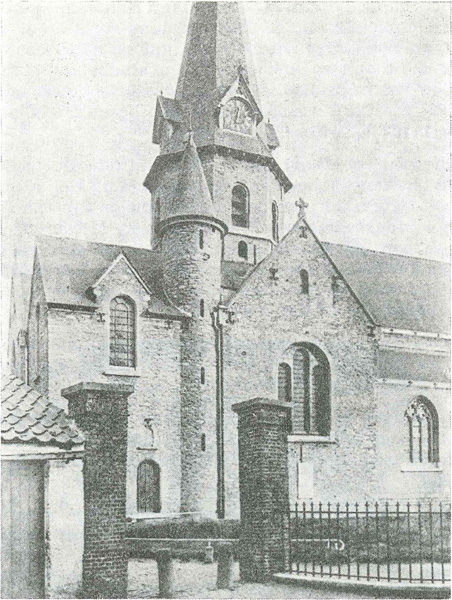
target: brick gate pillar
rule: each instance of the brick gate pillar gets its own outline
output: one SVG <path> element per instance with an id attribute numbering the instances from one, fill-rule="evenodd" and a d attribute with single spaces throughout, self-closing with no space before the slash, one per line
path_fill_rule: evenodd
<path id="1" fill-rule="evenodd" d="M 62 390 L 62 396 L 68 399 L 68 412 L 85 435 L 84 474 L 84 519 L 83 598 L 127 598 L 128 558 L 125 535 L 126 531 L 126 490 L 128 397 L 133 391 L 133 385 L 113 383 L 81 383 Z"/>
<path id="2" fill-rule="evenodd" d="M 268 580 L 273 573 L 287 570 L 289 561 L 289 540 L 288 521 L 289 499 L 288 470 L 288 449 L 287 436 L 290 431 L 291 405 L 263 398 L 256 398 L 231 406 L 238 416 L 239 470 L 241 521 L 241 528 L 239 548 L 240 576 L 243 581 L 262 582 Z"/>

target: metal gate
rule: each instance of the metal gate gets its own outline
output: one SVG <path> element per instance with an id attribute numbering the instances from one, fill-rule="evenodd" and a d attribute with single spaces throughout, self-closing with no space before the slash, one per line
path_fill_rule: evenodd
<path id="1" fill-rule="evenodd" d="M 2 583 L 2 598 L 45 598 L 45 538 L 44 515 L 44 461 L 2 461 L 2 539 L 1 565 Z"/>

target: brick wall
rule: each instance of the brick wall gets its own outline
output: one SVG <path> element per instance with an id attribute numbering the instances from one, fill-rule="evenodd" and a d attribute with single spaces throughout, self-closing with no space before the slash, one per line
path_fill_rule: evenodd
<path id="1" fill-rule="evenodd" d="M 269 580 L 272 573 L 285 570 L 288 566 L 289 555 L 288 536 L 288 513 L 289 501 L 287 435 L 290 430 L 290 405 L 258 398 L 233 405 L 233 409 L 238 415 L 238 437 L 241 527 L 239 550 L 241 580 L 259 582 Z"/>
<path id="2" fill-rule="evenodd" d="M 84 521 L 85 527 L 83 565 L 83 598 L 127 598 L 128 553 L 125 541 L 126 529 L 127 427 L 128 410 L 127 401 L 134 388 L 130 385 L 81 383 L 61 391 L 62 395 L 68 399 L 69 413 L 83 432 L 85 436 L 84 469 Z"/>

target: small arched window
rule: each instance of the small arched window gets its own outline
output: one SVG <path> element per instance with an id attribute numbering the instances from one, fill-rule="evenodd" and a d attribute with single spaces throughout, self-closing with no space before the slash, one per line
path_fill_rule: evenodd
<path id="1" fill-rule="evenodd" d="M 204 317 L 205 313 L 205 306 L 204 299 L 201 299 L 200 302 L 200 317 Z"/>
<path id="2" fill-rule="evenodd" d="M 138 512 L 151 513 L 157 513 L 161 511 L 160 492 L 160 468 L 158 464 L 151 460 L 145 460 L 139 464 L 137 471 L 137 506 Z"/>
<path id="3" fill-rule="evenodd" d="M 110 365 L 128 367 L 136 367 L 136 340 L 135 311 L 134 304 L 129 298 L 118 296 L 113 299 L 110 304 Z"/>
<path id="4" fill-rule="evenodd" d="M 289 364 L 285 363 L 280 363 L 278 369 L 278 397 L 279 401 L 284 402 L 292 402 L 292 377 L 291 368 Z"/>
<path id="5" fill-rule="evenodd" d="M 246 242 L 242 241 L 241 240 L 238 244 L 238 255 L 239 257 L 245 259 L 243 260 L 248 260 L 248 246 Z"/>
<path id="6" fill-rule="evenodd" d="M 427 398 L 423 396 L 418 396 L 411 402 L 406 411 L 405 415 L 408 421 L 409 433 L 409 452 L 410 462 L 415 463 L 435 463 L 439 461 L 439 436 L 438 415 L 436 409 L 431 401 Z"/>
<path id="7" fill-rule="evenodd" d="M 300 279 L 301 293 L 304 294 L 309 294 L 309 276 L 307 271 L 303 269 L 303 270 L 300 271 Z"/>
<path id="8" fill-rule="evenodd" d="M 274 241 L 278 242 L 279 240 L 279 232 L 278 213 L 278 209 L 277 205 L 274 201 L 272 204 L 272 236 L 274 240 Z"/>
<path id="9" fill-rule="evenodd" d="M 247 188 L 241 184 L 234 185 L 232 192 L 232 225 L 238 227 L 249 228 L 249 194 Z"/>
<path id="10" fill-rule="evenodd" d="M 204 233 L 203 229 L 200 229 L 199 234 L 199 248 L 202 249 L 204 248 Z"/>

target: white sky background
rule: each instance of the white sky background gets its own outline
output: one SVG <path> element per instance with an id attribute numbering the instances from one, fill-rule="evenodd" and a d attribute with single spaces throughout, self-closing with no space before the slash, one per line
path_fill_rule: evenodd
<path id="1" fill-rule="evenodd" d="M 297 212 L 293 204 L 300 194 L 309 204 L 308 221 L 322 240 L 445 260 L 449 260 L 449 4 L 424 2 L 297 2 L 245 2 L 245 10 L 265 116 L 275 125 L 282 145 L 275 155 L 295 187 L 286 197 L 286 227 L 292 223 Z M 3 2 L 3 280 L 9 282 L 13 245 L 19 243 L 29 251 L 19 253 L 20 268 L 31 271 L 33 235 L 39 233 L 140 246 L 149 244 L 150 221 L 149 194 L 142 184 L 158 150 L 151 141 L 156 94 L 174 95 L 190 11 L 189 2 L 30 2 Z"/>

